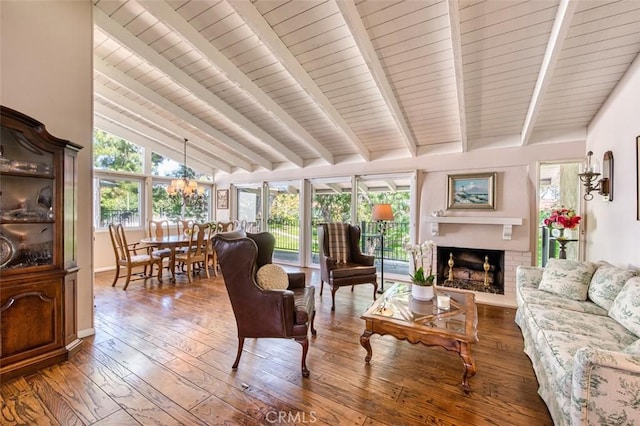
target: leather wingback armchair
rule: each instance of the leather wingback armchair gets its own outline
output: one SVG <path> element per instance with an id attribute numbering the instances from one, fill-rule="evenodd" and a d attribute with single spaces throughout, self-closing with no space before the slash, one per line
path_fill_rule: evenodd
<path id="1" fill-rule="evenodd" d="M 306 366 L 306 358 L 308 350 L 308 329 L 316 336 L 314 325 L 315 312 L 314 297 L 314 287 L 305 285 L 305 273 L 288 273 L 289 285 L 288 290 L 264 290 L 258 286 L 256 278 L 257 270 L 266 264 L 272 263 L 272 256 L 275 245 L 275 238 L 272 234 L 265 232 L 254 234 L 239 230 L 215 234 L 213 241 L 223 278 L 228 292 L 236 320 L 239 340 L 237 356 L 232 368 L 236 370 L 242 353 L 245 338 L 292 338 L 302 345 L 302 354 L 301 367 L 303 377 L 309 377 L 309 371 Z"/>
<path id="2" fill-rule="evenodd" d="M 378 285 L 374 256 L 366 255 L 361 252 L 359 244 L 361 232 L 360 228 L 354 225 L 337 223 L 322 223 L 318 227 L 319 256 L 321 275 L 321 282 L 320 295 L 322 295 L 324 283 L 328 283 L 331 290 L 332 304 L 331 310 L 335 311 L 335 293 L 341 286 L 352 286 L 353 291 L 353 285 L 370 283 L 374 285 L 373 295 L 374 301 Z M 330 241 L 337 232 L 341 232 L 340 238 L 334 238 L 340 241 Z M 338 251 L 342 258 L 338 260 Z M 341 243 L 342 247 L 335 248 Z"/>

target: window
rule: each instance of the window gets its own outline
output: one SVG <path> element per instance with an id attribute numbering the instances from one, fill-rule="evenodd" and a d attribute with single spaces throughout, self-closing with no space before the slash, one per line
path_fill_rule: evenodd
<path id="1" fill-rule="evenodd" d="M 269 182 L 269 206 L 267 226 L 268 231 L 274 235 L 276 239 L 274 258 L 281 262 L 298 264 L 300 261 L 300 243 L 301 239 L 300 218 L 300 193 L 298 181 L 289 181 L 285 182 Z"/>
<path id="2" fill-rule="evenodd" d="M 104 170 L 108 170 L 120 172 L 139 173 L 143 173 L 143 161 L 144 151 L 142 147 L 110 134 L 99 129 L 95 129 L 94 134 L 93 150 L 94 160 L 94 168 Z"/>
<path id="3" fill-rule="evenodd" d="M 95 178 L 96 194 L 97 196 L 93 198 L 98 201 L 98 205 L 95 211 L 97 212 L 96 223 L 96 228 L 103 229 L 112 223 L 120 223 L 127 227 L 141 227 L 141 196 L 142 181 L 128 179 L 115 177 L 111 178 Z"/>
<path id="4" fill-rule="evenodd" d="M 127 227 L 142 227 L 143 178 L 135 175 L 143 173 L 143 165 L 144 151 L 142 147 L 99 129 L 94 129 L 93 149 L 95 174 L 94 183 L 94 199 L 96 216 L 94 222 L 96 229 L 106 229 L 110 223 L 120 223 Z"/>

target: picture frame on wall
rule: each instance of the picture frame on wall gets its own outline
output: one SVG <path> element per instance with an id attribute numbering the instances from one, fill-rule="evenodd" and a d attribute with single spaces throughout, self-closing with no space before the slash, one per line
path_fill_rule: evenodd
<path id="1" fill-rule="evenodd" d="M 448 175 L 448 184 L 447 209 L 495 209 L 496 185 L 497 172 L 490 172 L 488 173 L 460 174 Z"/>
<path id="2" fill-rule="evenodd" d="M 219 209 L 228 209 L 229 207 L 229 190 L 227 189 L 223 189 L 221 190 L 217 190 L 216 197 L 216 208 Z"/>

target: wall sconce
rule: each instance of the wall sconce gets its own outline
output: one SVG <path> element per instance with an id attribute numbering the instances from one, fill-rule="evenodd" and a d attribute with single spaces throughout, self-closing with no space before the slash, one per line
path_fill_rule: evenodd
<path id="1" fill-rule="evenodd" d="M 597 160 L 592 159 L 593 152 L 589 151 L 582 168 L 584 170 L 578 175 L 585 188 L 585 193 L 583 198 L 587 201 L 594 199 L 591 192 L 596 191 L 608 201 L 613 201 L 613 156 L 612 151 L 605 152 L 603 159 L 602 179 L 597 180 L 601 175 L 598 162 Z"/>

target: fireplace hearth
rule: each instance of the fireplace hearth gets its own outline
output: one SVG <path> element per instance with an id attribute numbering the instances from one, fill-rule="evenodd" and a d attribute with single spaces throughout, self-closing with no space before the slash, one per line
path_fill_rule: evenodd
<path id="1" fill-rule="evenodd" d="M 504 294 L 504 251 L 455 247 L 437 247 L 437 285 L 442 286 L 495 294 Z"/>

